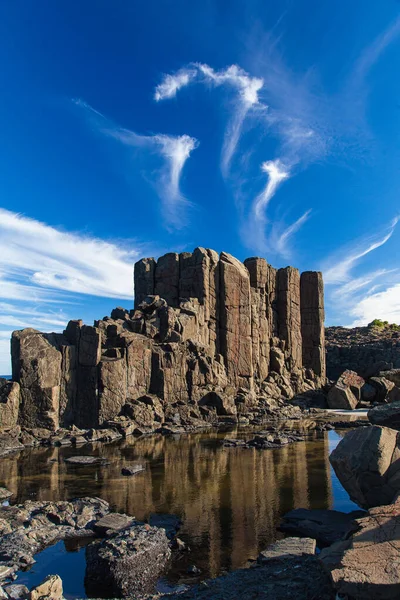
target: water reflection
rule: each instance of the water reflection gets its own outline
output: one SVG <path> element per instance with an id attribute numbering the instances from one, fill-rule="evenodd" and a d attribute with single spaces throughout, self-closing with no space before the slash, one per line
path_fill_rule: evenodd
<path id="1" fill-rule="evenodd" d="M 182 575 L 187 560 L 201 569 L 203 577 L 215 577 L 224 571 L 244 566 L 249 558 L 256 558 L 258 551 L 280 536 L 276 529 L 282 515 L 294 507 L 317 508 L 333 508 L 332 476 L 328 460 L 329 442 L 328 434 L 310 433 L 306 442 L 301 442 L 276 450 L 263 450 L 221 447 L 221 439 L 235 435 L 213 432 L 174 438 L 152 436 L 139 439 L 129 438 L 125 441 L 107 445 L 96 444 L 75 448 L 44 448 L 25 450 L 16 456 L 4 458 L 0 461 L 0 485 L 4 485 L 13 492 L 12 503 L 20 503 L 27 499 L 48 500 L 71 499 L 78 496 L 98 496 L 108 501 L 114 510 L 130 514 L 141 520 L 148 519 L 151 513 L 174 513 L 182 519 L 183 525 L 179 535 L 191 548 L 191 552 L 181 563 L 178 569 Z M 65 463 L 65 457 L 84 454 L 104 456 L 110 464 L 104 466 L 79 466 Z M 146 470 L 133 477 L 121 476 L 121 467 L 137 462 L 146 463 Z M 175 567 L 169 577 L 178 577 Z"/>

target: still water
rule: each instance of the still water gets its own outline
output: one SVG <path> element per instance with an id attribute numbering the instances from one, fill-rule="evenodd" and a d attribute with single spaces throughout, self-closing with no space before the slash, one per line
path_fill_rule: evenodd
<path id="1" fill-rule="evenodd" d="M 275 530 L 283 515 L 293 508 L 332 508 L 348 512 L 356 507 L 349 499 L 330 467 L 328 456 L 341 438 L 337 432 L 309 433 L 307 440 L 274 450 L 261 450 L 238 448 L 224 448 L 221 443 L 224 437 L 254 437 L 248 432 L 225 432 L 216 432 L 170 437 L 154 436 L 133 438 L 110 444 L 92 444 L 77 448 L 46 448 L 26 449 L 18 455 L 0 459 L 0 484 L 13 492 L 12 503 L 21 503 L 28 499 L 43 500 L 70 499 L 81 496 L 98 496 L 108 501 L 112 509 L 146 521 L 154 513 L 176 514 L 183 522 L 178 536 L 189 546 L 191 551 L 181 555 L 181 559 L 174 562 L 163 585 L 188 582 L 187 568 L 194 563 L 201 571 L 201 578 L 214 577 L 228 570 L 243 567 L 270 543 L 282 536 Z M 84 585 L 85 557 L 84 548 L 61 542 L 37 555 L 37 562 L 30 571 L 20 574 L 18 580 L 30 587 L 37 584 L 49 573 L 57 573 L 63 578 L 65 595 L 69 599 L 86 597 Z M 65 457 L 85 454 L 102 456 L 108 460 L 108 465 L 79 466 L 65 463 Z M 136 463 L 145 464 L 146 470 L 132 477 L 121 476 L 121 467 Z"/>

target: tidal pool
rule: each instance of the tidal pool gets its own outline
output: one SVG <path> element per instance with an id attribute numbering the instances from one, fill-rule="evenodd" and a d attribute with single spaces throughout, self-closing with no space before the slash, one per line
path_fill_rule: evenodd
<path id="1" fill-rule="evenodd" d="M 262 450 L 239 448 L 224 448 L 221 442 L 226 437 L 252 438 L 254 433 L 247 430 L 239 432 L 235 430 L 168 437 L 158 435 L 135 438 L 109 444 L 89 444 L 79 447 L 59 447 L 27 449 L 16 455 L 0 459 L 0 484 L 14 493 L 10 503 L 21 503 L 28 499 L 43 500 L 68 500 L 82 496 L 98 496 L 109 502 L 112 510 L 129 514 L 140 520 L 148 520 L 153 513 L 175 514 L 183 521 L 178 536 L 190 547 L 190 552 L 181 554 L 179 560 L 175 560 L 161 585 L 165 590 L 169 585 L 194 582 L 186 572 L 191 564 L 201 570 L 200 579 L 217 576 L 225 571 L 243 567 L 270 543 L 283 536 L 276 530 L 284 513 L 294 508 L 332 508 L 348 512 L 356 508 L 338 481 L 329 464 L 328 455 L 342 437 L 338 432 L 308 433 L 307 440 L 274 450 Z M 85 552 L 83 545 L 60 542 L 37 555 L 37 562 L 28 572 L 20 573 L 17 581 L 30 587 L 40 582 L 47 574 L 58 573 L 63 579 L 65 596 L 70 599 L 86 597 L 84 584 Z M 87 455 L 104 456 L 109 464 L 84 466 L 65 463 L 65 459 L 72 455 Z M 121 476 L 122 467 L 137 463 L 145 464 L 146 470 L 132 477 Z"/>

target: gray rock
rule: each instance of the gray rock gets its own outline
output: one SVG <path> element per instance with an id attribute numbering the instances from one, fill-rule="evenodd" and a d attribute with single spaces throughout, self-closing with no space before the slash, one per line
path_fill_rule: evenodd
<path id="1" fill-rule="evenodd" d="M 270 545 L 260 553 L 257 559 L 258 564 L 262 564 L 270 559 L 283 558 L 289 556 L 300 556 L 304 554 L 313 555 L 315 554 L 316 546 L 316 540 L 308 537 L 288 537 L 278 541 Z"/>
<path id="2" fill-rule="evenodd" d="M 0 457 L 21 450 L 25 448 L 19 441 L 20 428 L 18 426 L 11 429 L 5 429 L 0 431 Z"/>
<path id="3" fill-rule="evenodd" d="M 73 457 L 66 458 L 65 461 L 66 462 L 70 464 L 86 466 L 87 465 L 100 464 L 104 464 L 106 461 L 106 459 L 102 457 L 92 456 L 71 456 Z"/>
<path id="4" fill-rule="evenodd" d="M 4 589 L 8 595 L 9 600 L 27 600 L 29 595 L 29 589 L 24 585 L 17 584 L 13 584 L 5 587 Z"/>
<path id="5" fill-rule="evenodd" d="M 133 525 L 134 521 L 134 518 L 124 514 L 116 513 L 108 513 L 100 519 L 94 524 L 94 531 L 102 536 L 108 532 L 113 532 L 120 531 L 129 527 Z"/>

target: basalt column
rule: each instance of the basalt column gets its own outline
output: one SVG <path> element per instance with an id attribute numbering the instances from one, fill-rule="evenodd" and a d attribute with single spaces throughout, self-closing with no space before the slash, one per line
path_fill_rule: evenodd
<path id="1" fill-rule="evenodd" d="M 202 248 L 196 248 L 193 253 L 180 253 L 180 260 L 179 296 L 181 300 L 193 298 L 197 299 L 201 307 L 199 314 L 199 341 L 210 347 L 210 353 L 213 357 L 216 352 L 217 329 L 219 324 L 218 307 L 217 305 L 219 269 L 218 268 L 219 258 L 216 252 Z"/>
<path id="2" fill-rule="evenodd" d="M 250 275 L 251 295 L 251 323 L 252 353 L 254 374 L 259 381 L 263 381 L 267 376 L 269 371 L 270 351 L 270 324 L 268 320 L 268 313 L 267 309 L 268 297 L 267 291 L 268 269 L 268 265 L 264 258 L 248 258 L 244 263 Z"/>
<path id="3" fill-rule="evenodd" d="M 134 282 L 135 304 L 136 309 L 142 301 L 149 295 L 154 295 L 155 279 L 155 273 L 156 261 L 152 258 L 144 258 L 134 264 Z"/>
<path id="4" fill-rule="evenodd" d="M 298 270 L 292 267 L 287 267 L 278 270 L 277 285 L 278 330 L 279 337 L 285 342 L 285 351 L 287 363 L 290 370 L 302 368 L 302 336 L 301 325 L 300 302 L 300 275 Z"/>
<path id="5" fill-rule="evenodd" d="M 315 375 L 324 383 L 326 374 L 325 355 L 324 303 L 324 294 L 322 272 L 303 272 L 301 276 L 301 318 L 303 367 L 312 369 Z"/>
<path id="6" fill-rule="evenodd" d="M 155 286 L 154 293 L 167 301 L 168 305 L 175 308 L 178 306 L 179 300 L 179 255 L 176 253 L 168 253 L 158 259 L 155 269 Z"/>
<path id="7" fill-rule="evenodd" d="M 220 327 L 219 331 L 220 345 L 220 351 L 224 358 L 228 378 L 233 386 L 251 388 L 253 373 L 251 325 L 250 278 L 247 270 L 243 264 L 231 255 L 222 252 L 220 256 Z"/>

